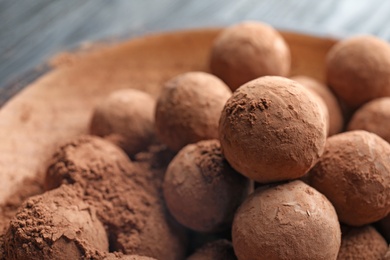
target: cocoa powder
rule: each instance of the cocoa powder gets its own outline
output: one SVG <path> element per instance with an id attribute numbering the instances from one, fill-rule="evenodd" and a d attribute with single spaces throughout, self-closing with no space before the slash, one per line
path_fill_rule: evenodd
<path id="1" fill-rule="evenodd" d="M 223 153 L 227 160 L 234 169 L 251 179 L 261 183 L 265 183 L 298 178 L 302 176 L 317 162 L 323 151 L 325 143 L 327 127 L 326 117 L 323 110 L 312 98 L 312 94 L 297 82 L 285 78 L 273 76 L 267 76 L 248 82 L 234 92 L 232 97 L 227 101 L 221 115 L 219 126 L 219 137 Z"/>

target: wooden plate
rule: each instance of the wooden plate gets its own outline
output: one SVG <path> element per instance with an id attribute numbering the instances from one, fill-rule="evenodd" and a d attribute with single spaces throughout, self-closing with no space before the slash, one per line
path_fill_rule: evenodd
<path id="1" fill-rule="evenodd" d="M 0 205 L 19 189 L 24 189 L 21 185 L 24 180 L 44 173 L 47 160 L 58 142 L 69 137 L 87 133 L 87 127 L 92 110 L 96 103 L 103 97 L 113 90 L 123 88 L 137 88 L 148 92 L 155 96 L 159 95 L 161 84 L 166 80 L 177 74 L 188 71 L 208 71 L 208 59 L 210 47 L 220 29 L 202 29 L 161 34 L 148 36 L 132 40 L 85 54 L 77 54 L 67 57 L 67 61 L 46 74 L 28 86 L 3 106 L 0 113 Z M 291 33 L 282 32 L 291 49 L 293 61 L 291 75 L 304 74 L 323 80 L 324 74 L 324 58 L 330 47 L 334 44 L 336 40 L 324 39 Z"/>

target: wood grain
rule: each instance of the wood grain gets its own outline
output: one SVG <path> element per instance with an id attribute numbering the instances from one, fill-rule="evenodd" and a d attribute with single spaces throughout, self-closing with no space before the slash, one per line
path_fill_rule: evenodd
<path id="1" fill-rule="evenodd" d="M 27 87 L 2 107 L 0 111 L 0 180 L 0 204 L 4 202 L 11 194 L 17 190 L 24 179 L 33 177 L 44 172 L 46 164 L 58 142 L 74 136 L 87 133 L 87 127 L 93 107 L 106 95 L 113 90 L 123 88 L 134 88 L 146 91 L 156 97 L 159 93 L 162 83 L 173 76 L 186 71 L 208 71 L 208 58 L 210 47 L 220 29 L 184 31 L 143 37 L 85 54 L 76 54 L 68 57 L 68 61 L 59 66 L 37 80 Z M 336 41 L 291 33 L 282 33 L 291 48 L 293 60 L 292 69 L 292 75 L 303 74 L 323 80 L 324 60 L 325 54 Z"/>
<path id="2" fill-rule="evenodd" d="M 303 0 L 245 0 L 241 1 L 233 0 L 216 0 L 212 1 L 202 0 L 191 1 L 173 0 L 144 0 L 140 1 L 118 0 L 113 1 L 97 0 L 0 0 L 0 97 L 1 89 L 23 77 L 24 73 L 43 63 L 53 55 L 59 52 L 71 49 L 86 41 L 93 41 L 105 39 L 122 39 L 126 37 L 133 37 L 149 32 L 164 31 L 198 27 L 219 26 L 225 26 L 245 20 L 257 20 L 265 22 L 280 29 L 310 34 L 325 37 L 331 36 L 340 38 L 354 34 L 369 33 L 390 40 L 390 28 L 388 24 L 390 13 L 390 1 L 382 0 L 359 1 L 353 0 L 327 0 L 323 1 Z"/>

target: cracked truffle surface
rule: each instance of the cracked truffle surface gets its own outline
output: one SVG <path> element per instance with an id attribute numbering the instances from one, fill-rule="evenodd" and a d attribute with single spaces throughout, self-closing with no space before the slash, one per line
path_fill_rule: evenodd
<path id="1" fill-rule="evenodd" d="M 312 93 L 296 82 L 285 78 L 273 76 L 267 76 L 249 82 L 236 90 L 231 98 L 227 101 L 220 118 L 219 133 L 222 149 L 224 155 L 232 167 L 242 174 L 260 183 L 265 183 L 298 178 L 304 175 L 317 161 L 323 151 L 327 133 L 327 121 L 323 110 L 312 97 Z"/>
<path id="2" fill-rule="evenodd" d="M 251 259 L 321 259 L 325 260 L 336 259 L 340 247 L 341 237 L 340 227 L 334 207 L 324 196 L 314 189 L 301 181 L 294 181 L 289 183 L 270 187 L 263 187 L 255 191 L 240 207 L 236 213 L 232 229 L 232 239 L 235 253 L 240 260 Z"/>
<path id="3" fill-rule="evenodd" d="M 309 183 L 329 199 L 335 207 L 341 222 L 353 226 L 360 226 L 375 222 L 385 217 L 390 211 L 390 144 L 378 136 L 368 132 L 360 130 L 347 132 L 330 137 L 327 141 L 324 153 L 318 162 L 309 173 Z"/>

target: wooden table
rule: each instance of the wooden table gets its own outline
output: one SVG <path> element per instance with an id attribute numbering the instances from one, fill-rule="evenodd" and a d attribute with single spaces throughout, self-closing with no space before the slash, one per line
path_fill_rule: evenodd
<path id="1" fill-rule="evenodd" d="M 283 30 L 297 31 L 322 36 L 343 37 L 359 33 L 371 33 L 388 40 L 390 39 L 390 1 L 382 0 L 325 0 L 321 1 L 305 0 L 217 0 L 213 1 L 201 0 L 184 1 L 179 0 L 23 0 L 0 0 L 0 104 L 6 99 L 40 74 L 46 68 L 39 67 L 38 72 L 32 69 L 43 63 L 56 53 L 74 48 L 82 43 L 105 39 L 115 40 L 152 32 L 182 29 L 186 28 L 224 26 L 243 20 L 261 20 Z"/>

